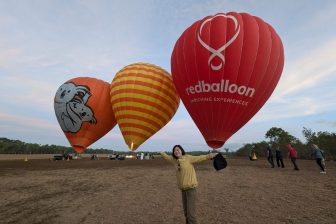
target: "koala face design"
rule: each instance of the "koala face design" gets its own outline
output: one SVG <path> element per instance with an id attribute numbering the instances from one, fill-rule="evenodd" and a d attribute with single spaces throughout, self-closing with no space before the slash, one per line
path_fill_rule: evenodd
<path id="1" fill-rule="evenodd" d="M 69 108 L 72 110 L 68 112 L 71 113 L 73 113 L 79 117 L 79 119 L 83 122 L 97 123 L 93 115 L 93 112 L 90 107 L 84 104 L 80 101 L 78 102 L 74 101 L 70 101 L 72 102 L 69 102 Z"/>
<path id="2" fill-rule="evenodd" d="M 56 93 L 55 98 L 55 102 L 60 103 L 64 103 L 68 102 L 74 98 L 76 92 L 76 88 L 74 84 L 72 83 L 66 83 L 59 87 L 59 88 Z"/>
<path id="3" fill-rule="evenodd" d="M 89 88 L 85 86 L 79 85 L 78 86 L 75 84 L 71 82 L 67 83 L 66 83 L 59 87 L 59 88 L 56 93 L 54 102 L 57 103 L 65 103 L 69 102 L 75 98 L 84 100 L 86 102 L 84 102 L 85 104 L 88 99 L 90 95 L 91 96 Z"/>
<path id="4" fill-rule="evenodd" d="M 83 122 L 90 122 L 91 124 L 95 124 L 98 122 L 94 116 L 94 112 L 87 104 L 88 99 L 91 95 L 89 88 L 87 86 L 77 85 L 71 82 L 64 84 L 57 90 L 54 101 L 54 107 L 57 119 L 61 127 L 64 132 L 70 132 L 75 133 L 79 131 L 81 127 Z"/>

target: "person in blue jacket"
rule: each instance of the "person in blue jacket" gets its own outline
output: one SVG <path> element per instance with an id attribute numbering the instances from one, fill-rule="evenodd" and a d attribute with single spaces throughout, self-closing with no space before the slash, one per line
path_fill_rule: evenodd
<path id="1" fill-rule="evenodd" d="M 319 148 L 316 144 L 312 144 L 313 152 L 312 151 L 312 156 L 315 158 L 316 162 L 320 168 L 321 170 L 321 172 L 319 173 L 326 174 L 325 163 L 325 158 L 324 151 L 320 149 Z"/>

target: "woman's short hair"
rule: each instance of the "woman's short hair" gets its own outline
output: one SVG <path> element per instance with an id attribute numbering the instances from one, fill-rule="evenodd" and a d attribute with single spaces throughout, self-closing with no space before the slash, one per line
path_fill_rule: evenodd
<path id="1" fill-rule="evenodd" d="M 185 156 L 185 152 L 181 145 L 175 145 L 172 150 L 172 155 L 174 159 L 179 159 L 175 156 L 174 151 L 175 147 L 178 147 L 181 151 L 183 156 L 184 154 Z"/>

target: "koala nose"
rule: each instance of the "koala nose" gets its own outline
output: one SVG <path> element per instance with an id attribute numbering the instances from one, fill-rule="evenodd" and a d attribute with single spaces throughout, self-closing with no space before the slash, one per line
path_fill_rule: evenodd
<path id="1" fill-rule="evenodd" d="M 65 95 L 65 91 L 66 93 L 65 89 L 61 94 L 61 98 L 63 98 Z"/>

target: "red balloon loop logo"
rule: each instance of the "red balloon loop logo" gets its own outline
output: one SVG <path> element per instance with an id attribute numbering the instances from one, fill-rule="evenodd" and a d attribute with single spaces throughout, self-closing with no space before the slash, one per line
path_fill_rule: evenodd
<path id="1" fill-rule="evenodd" d="M 200 27 L 199 32 L 197 37 L 200 44 L 206 49 L 212 53 L 209 58 L 208 61 L 208 65 L 210 65 L 212 69 L 216 71 L 221 69 L 223 65 L 224 62 L 225 64 L 225 57 L 222 53 L 226 48 L 230 46 L 237 37 L 238 36 L 240 31 L 240 27 L 237 20 L 234 16 L 222 14 L 219 14 L 211 18 L 204 20 Z M 230 19 L 234 22 L 235 28 L 235 33 L 228 42 L 225 43 L 218 49 L 217 50 L 211 47 L 202 40 L 201 36 L 202 34 L 202 30 L 205 25 L 217 17 L 222 17 Z M 216 56 L 220 58 L 223 61 L 218 65 L 216 66 L 211 63 L 212 61 Z"/>

